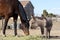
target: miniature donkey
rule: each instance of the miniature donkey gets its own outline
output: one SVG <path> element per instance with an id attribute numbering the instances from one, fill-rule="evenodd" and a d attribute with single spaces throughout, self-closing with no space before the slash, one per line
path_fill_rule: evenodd
<path id="1" fill-rule="evenodd" d="M 41 17 L 32 17 L 30 21 L 30 28 L 33 29 L 37 29 L 35 28 L 40 27 L 42 36 L 43 36 L 44 32 L 44 28 L 46 28 L 46 37 L 50 38 L 50 32 L 53 24 L 52 23 L 52 19 L 49 17 L 47 18 L 43 16 Z"/>

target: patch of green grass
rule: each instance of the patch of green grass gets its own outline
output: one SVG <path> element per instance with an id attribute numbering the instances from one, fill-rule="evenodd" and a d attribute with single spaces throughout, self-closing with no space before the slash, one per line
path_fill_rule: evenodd
<path id="1" fill-rule="evenodd" d="M 22 37 L 23 36 L 19 37 L 15 36 L 17 37 L 12 36 L 8 36 L 6 37 L 0 36 L 0 40 L 40 40 L 41 39 L 40 36 L 38 36 L 34 35 L 36 36 L 31 35 L 33 36 L 30 35 L 28 36 L 24 36 Z"/>

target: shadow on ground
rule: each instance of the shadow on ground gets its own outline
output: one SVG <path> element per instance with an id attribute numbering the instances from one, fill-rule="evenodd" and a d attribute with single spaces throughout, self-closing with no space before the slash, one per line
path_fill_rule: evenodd
<path id="1" fill-rule="evenodd" d="M 50 36 L 50 39 L 60 39 L 60 36 Z M 45 36 L 42 37 L 45 38 Z"/>
<path id="2" fill-rule="evenodd" d="M 50 36 L 50 39 L 60 39 L 60 36 Z"/>

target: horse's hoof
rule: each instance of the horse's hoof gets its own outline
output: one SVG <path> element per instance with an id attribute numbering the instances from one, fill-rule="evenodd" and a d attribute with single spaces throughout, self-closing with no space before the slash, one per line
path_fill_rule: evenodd
<path id="1" fill-rule="evenodd" d="M 13 37 L 17 37 L 17 35 L 13 35 Z"/>
<path id="2" fill-rule="evenodd" d="M 1 35 L 4 37 L 6 37 L 6 35 Z"/>
<path id="3" fill-rule="evenodd" d="M 15 37 L 15 35 L 12 36 Z"/>
<path id="4" fill-rule="evenodd" d="M 45 37 L 43 36 L 45 35 L 41 35 L 41 38 Z"/>

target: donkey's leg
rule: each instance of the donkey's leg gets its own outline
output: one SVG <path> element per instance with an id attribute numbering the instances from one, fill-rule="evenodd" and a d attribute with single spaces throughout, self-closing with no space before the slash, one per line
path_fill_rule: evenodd
<path id="1" fill-rule="evenodd" d="M 48 31 L 46 27 L 46 37 L 45 35 L 46 40 L 47 40 L 48 36 Z"/>
<path id="2" fill-rule="evenodd" d="M 13 17 L 14 25 L 14 33 L 16 37 L 17 34 L 17 17 Z"/>
<path id="3" fill-rule="evenodd" d="M 50 30 L 47 32 L 49 33 L 49 37 L 47 38 L 50 38 Z"/>
<path id="4" fill-rule="evenodd" d="M 9 18 L 6 16 L 4 22 L 3 31 L 3 35 L 6 36 L 5 34 L 6 28 Z"/>
<path id="5" fill-rule="evenodd" d="M 44 33 L 44 28 L 45 27 L 41 26 L 40 25 L 41 31 L 42 37 Z"/>
<path id="6" fill-rule="evenodd" d="M 49 38 L 50 38 L 50 29 L 48 28 L 46 28 L 46 37 Z"/>
<path id="7" fill-rule="evenodd" d="M 50 34 L 52 26 L 50 26 L 48 33 L 49 33 L 49 37 L 50 39 Z"/>
<path id="8" fill-rule="evenodd" d="M 41 27 L 41 32 L 42 36 L 44 33 L 44 29 L 45 28 Z"/>

